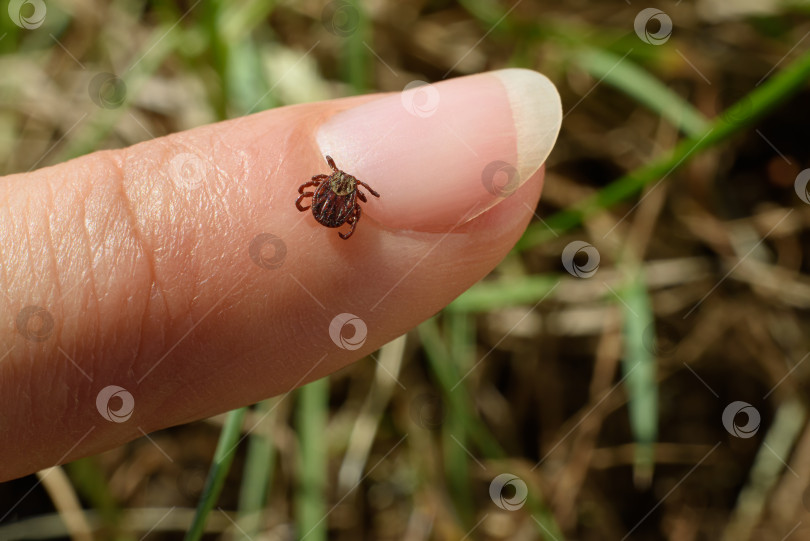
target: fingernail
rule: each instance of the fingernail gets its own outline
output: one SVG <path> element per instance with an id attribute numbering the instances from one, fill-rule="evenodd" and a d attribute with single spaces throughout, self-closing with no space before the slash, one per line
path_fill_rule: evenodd
<path id="1" fill-rule="evenodd" d="M 316 138 L 322 154 L 332 156 L 338 167 L 367 183 L 380 194 L 380 198 L 370 197 L 363 210 L 375 220 L 390 228 L 423 231 L 444 231 L 474 218 L 516 191 L 545 161 L 557 138 L 562 118 L 560 98 L 552 82 L 542 74 L 524 69 L 507 69 L 430 84 L 418 82 L 408 83 L 402 91 L 335 114 L 319 128 Z"/>

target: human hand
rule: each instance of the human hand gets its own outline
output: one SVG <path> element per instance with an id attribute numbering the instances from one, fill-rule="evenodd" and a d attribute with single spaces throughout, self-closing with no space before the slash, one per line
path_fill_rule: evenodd
<path id="1" fill-rule="evenodd" d="M 559 96 L 547 78 L 525 70 L 505 70 L 437 83 L 398 94 L 378 94 L 282 108 L 203 127 L 118 150 L 99 152 L 46 169 L 2 178 L 3 212 L 0 216 L 0 260 L 5 300 L 0 338 L 0 437 L 6 443 L 0 458 L 0 482 L 105 450 L 154 430 L 211 416 L 297 387 L 343 367 L 425 320 L 494 268 L 520 236 L 531 217 L 543 185 L 542 165 L 555 142 L 562 118 Z M 294 204 L 300 186 L 313 175 L 330 172 L 323 158 L 329 153 L 341 168 L 381 193 L 362 205 L 363 216 L 350 240 L 317 223 L 310 212 L 298 213 Z M 330 322 L 345 312 L 364 321 L 368 335 L 358 350 L 342 347 L 329 334 Z"/>

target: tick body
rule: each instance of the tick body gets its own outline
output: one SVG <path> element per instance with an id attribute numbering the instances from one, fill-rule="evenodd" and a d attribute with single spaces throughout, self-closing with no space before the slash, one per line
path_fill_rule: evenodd
<path id="1" fill-rule="evenodd" d="M 316 221 L 327 227 L 336 228 L 348 222 L 350 228 L 347 233 L 338 233 L 341 238 L 347 239 L 352 235 L 361 216 L 361 208 L 358 201 L 367 202 L 365 194 L 358 189 L 362 185 L 372 196 L 381 197 L 378 193 L 365 183 L 337 168 L 333 159 L 327 155 L 326 160 L 333 172 L 329 175 L 321 174 L 313 176 L 311 181 L 305 183 L 299 187 L 300 196 L 296 199 L 296 207 L 302 212 L 311 208 Z M 312 197 L 312 202 L 310 206 L 302 206 L 302 200 L 307 197 Z M 305 191 L 306 188 L 313 188 L 315 191 Z"/>

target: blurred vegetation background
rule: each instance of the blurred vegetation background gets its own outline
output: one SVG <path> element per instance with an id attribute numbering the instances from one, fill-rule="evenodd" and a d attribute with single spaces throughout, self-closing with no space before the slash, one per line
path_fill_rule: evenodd
<path id="1" fill-rule="evenodd" d="M 564 539 L 775 540 L 810 539 L 810 427 L 807 423 L 810 283 L 806 252 L 810 219 L 808 122 L 810 107 L 810 6 L 807 2 L 728 0 L 668 1 L 651 7 L 629 1 L 555 3 L 526 0 L 275 2 L 262 0 L 163 2 L 68 0 L 11 0 L 0 19 L 0 173 L 20 172 L 263 109 L 368 92 L 401 90 L 411 81 L 435 81 L 512 65 L 547 73 L 561 91 L 565 116 L 558 144 L 549 159 L 544 195 L 525 237 L 496 270 L 438 315 L 367 359 L 299 390 L 204 422 L 164 430 L 114 450 L 0 486 L 0 539 L 381 539 L 431 540 Z"/>

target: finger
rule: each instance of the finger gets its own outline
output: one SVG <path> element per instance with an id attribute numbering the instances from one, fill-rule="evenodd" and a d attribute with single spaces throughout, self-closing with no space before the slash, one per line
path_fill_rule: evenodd
<path id="1" fill-rule="evenodd" d="M 117 151 L 105 151 L 33 173 L 6 177 L 2 183 L 6 204 L 0 217 L 0 246 L 9 307 L 0 340 L 6 356 L 0 363 L 0 437 L 16 443 L 0 461 L 0 479 L 6 479 L 109 448 L 157 429 L 211 415 L 285 391 L 329 373 L 366 354 L 424 320 L 491 270 L 519 238 L 534 209 L 543 182 L 539 167 L 551 149 L 561 120 L 559 98 L 547 79 L 530 71 L 508 70 L 436 84 L 439 100 L 432 114 L 416 113 L 400 95 L 369 96 L 279 109 L 192 130 Z M 327 229 L 295 206 L 299 186 L 316 174 L 331 173 L 323 158 L 329 152 L 341 167 L 381 194 L 364 203 L 362 216 L 351 239 L 338 238 L 348 227 Z M 356 341 L 340 327 L 366 329 Z"/>

